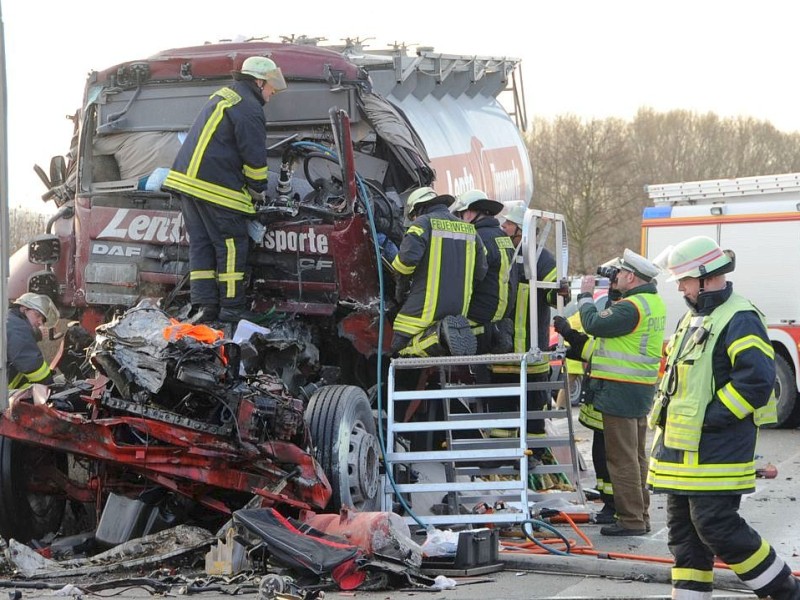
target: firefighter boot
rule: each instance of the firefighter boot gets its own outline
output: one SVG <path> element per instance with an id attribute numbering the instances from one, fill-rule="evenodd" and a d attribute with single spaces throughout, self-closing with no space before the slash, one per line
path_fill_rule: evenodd
<path id="1" fill-rule="evenodd" d="M 466 318 L 461 315 L 451 316 L 444 317 L 440 322 L 439 327 L 439 338 L 447 348 L 452 356 L 474 355 L 477 350 L 477 340 Z"/>
<path id="2" fill-rule="evenodd" d="M 769 597 L 773 600 L 800 600 L 800 581 L 792 575 L 790 575 L 784 579 L 779 588 L 773 591 Z"/>
<path id="3" fill-rule="evenodd" d="M 594 520 L 595 524 L 608 525 L 612 524 L 616 522 L 616 517 L 614 505 L 604 504 L 603 508 L 598 512 L 594 516 Z"/>
<path id="4" fill-rule="evenodd" d="M 194 315 L 188 320 L 193 323 L 206 323 L 215 321 L 219 314 L 219 306 L 214 304 L 201 304 Z"/>
<path id="5" fill-rule="evenodd" d="M 219 320 L 228 323 L 237 323 L 241 320 L 256 321 L 260 319 L 263 315 L 249 310 L 242 306 L 223 306 L 219 313 Z"/>

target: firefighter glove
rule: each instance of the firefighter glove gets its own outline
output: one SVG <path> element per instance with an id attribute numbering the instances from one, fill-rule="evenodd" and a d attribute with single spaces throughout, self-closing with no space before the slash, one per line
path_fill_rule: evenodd
<path id="1" fill-rule="evenodd" d="M 410 277 L 409 277 L 398 274 L 395 277 L 395 301 L 400 305 L 404 304 L 410 291 L 411 281 Z"/>
<path id="2" fill-rule="evenodd" d="M 567 355 L 570 358 L 576 358 L 575 353 L 579 357 L 585 344 L 588 340 L 588 335 L 571 327 L 567 319 L 560 316 L 555 316 L 553 321 L 554 323 L 554 328 L 570 346 Z"/>
<path id="3" fill-rule="evenodd" d="M 252 198 L 252 202 L 254 207 L 257 211 L 261 209 L 266 208 L 269 204 L 269 198 L 267 195 L 266 191 L 257 191 L 251 188 L 248 189 L 248 190 Z"/>
<path id="4" fill-rule="evenodd" d="M 553 324 L 555 331 L 561 335 L 561 336 L 566 338 L 569 333 L 573 331 L 567 319 L 560 315 L 556 315 L 553 319 Z"/>

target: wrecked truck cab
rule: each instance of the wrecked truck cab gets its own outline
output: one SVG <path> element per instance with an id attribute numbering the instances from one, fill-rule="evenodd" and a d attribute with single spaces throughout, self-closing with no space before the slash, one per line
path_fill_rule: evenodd
<path id="1" fill-rule="evenodd" d="M 159 188 L 184 135 L 207 98 L 230 80 L 230 74 L 247 56 L 268 55 L 280 65 L 289 87 L 266 104 L 270 202 L 264 209 L 266 232 L 254 242 L 246 281 L 255 310 L 291 313 L 314 330 L 326 362 L 341 366 L 343 383 L 375 384 L 360 376 L 377 350 L 379 279 L 377 273 L 380 263 L 372 239 L 372 227 L 363 202 L 370 202 L 380 235 L 398 243 L 402 232 L 403 197 L 417 186 L 432 185 L 440 192 L 454 194 L 478 186 L 497 199 L 528 199 L 532 192 L 532 176 L 524 142 L 516 124 L 496 98 L 515 84 L 516 59 L 445 55 L 423 48 L 411 54 L 405 46 L 367 54 L 357 43 L 335 48 L 256 41 L 172 49 L 90 73 L 81 109 L 75 117 L 75 132 L 63 185 L 50 188 L 62 210 L 47 227 L 48 245 L 40 239 L 37 247 L 53 250 L 33 261 L 21 251 L 12 261 L 9 295 L 34 289 L 53 296 L 66 318 L 80 320 L 88 332 L 149 295 L 186 302 L 186 289 L 180 285 L 188 269 L 188 245 L 177 199 Z M 350 191 L 338 161 L 351 159 L 363 185 L 358 192 L 365 200 L 351 205 L 341 201 Z M 337 147 L 330 112 L 334 107 L 350 117 L 348 148 Z M 392 280 L 387 277 L 382 298 L 392 304 Z"/>
<path id="2" fill-rule="evenodd" d="M 510 83 L 518 61 L 506 58 L 459 57 L 422 50 L 410 55 L 404 46 L 372 56 L 350 49 L 254 41 L 173 49 L 90 73 L 67 160 L 55 162 L 45 196 L 60 207 L 41 236 L 12 257 L 9 297 L 33 290 L 53 297 L 66 319 L 80 321 L 70 363 L 74 376 L 81 372 L 79 345 L 99 327 L 125 315 L 144 298 L 157 297 L 170 316 L 180 316 L 188 301 L 188 242 L 178 199 L 160 188 L 184 135 L 207 98 L 230 81 L 230 74 L 249 56 L 271 56 L 281 68 L 289 87 L 266 105 L 270 201 L 258 209 L 245 283 L 252 308 L 268 316 L 273 336 L 259 340 L 247 377 L 262 372 L 272 377 L 268 386 L 249 381 L 240 393 L 269 398 L 278 384 L 288 398 L 304 401 L 303 420 L 311 435 L 307 446 L 295 439 L 255 442 L 238 432 L 246 413 L 269 412 L 269 401 L 259 405 L 241 395 L 234 403 L 216 382 L 227 369 L 189 359 L 168 375 L 158 392 L 128 380 L 127 368 L 115 364 L 114 353 L 100 349 L 94 358 L 116 392 L 80 391 L 54 404 L 20 401 L 0 421 L 0 433 L 12 446 L 34 444 L 125 476 L 107 481 L 90 477 L 94 490 L 70 481 L 63 489 L 71 499 L 105 497 L 121 486 L 157 485 L 223 514 L 257 483 L 263 497 L 295 507 L 320 504 L 319 494 L 295 490 L 283 477 L 292 472 L 257 459 L 250 450 L 268 444 L 275 463 L 301 466 L 309 483 L 324 477 L 330 486 L 328 511 L 345 504 L 369 511 L 379 504 L 378 452 L 374 418 L 365 391 L 375 386 L 380 325 L 384 325 L 384 351 L 389 348 L 393 294 L 391 277 L 381 277 L 382 251 L 402 239 L 404 197 L 417 187 L 431 185 L 441 193 L 456 194 L 477 186 L 499 200 L 529 199 L 533 187 L 530 164 L 520 130 L 496 98 Z M 27 490 L 34 483 L 0 475 L 0 487 Z M 232 408 L 226 409 L 197 389 L 208 383 Z M 281 345 L 281 331 L 300 344 Z M 284 415 L 296 424 L 297 411 L 287 409 Z M 176 367 L 179 359 L 165 360 L 166 369 Z"/>
<path id="3" fill-rule="evenodd" d="M 166 516 L 157 521 L 164 524 L 186 521 L 201 508 L 209 522 L 221 521 L 256 497 L 262 506 L 276 506 L 286 513 L 337 511 L 344 506 L 368 512 L 379 508 L 379 454 L 374 421 L 365 393 L 355 386 L 323 386 L 312 393 L 309 401 L 291 395 L 276 373 L 241 374 L 239 347 L 216 329 L 176 321 L 156 306 L 140 305 L 99 328 L 89 354 L 98 376 L 48 390 L 43 386 L 13 397 L 0 425 L 0 535 L 22 541 L 40 539 L 59 530 L 66 506 L 82 513 L 89 526 L 101 519 L 87 505 L 99 510 L 108 496 L 118 498 L 106 508 L 121 514 L 102 517 L 107 522 L 130 517 L 128 507 L 136 505 Z M 120 499 L 150 498 L 132 505 Z"/>

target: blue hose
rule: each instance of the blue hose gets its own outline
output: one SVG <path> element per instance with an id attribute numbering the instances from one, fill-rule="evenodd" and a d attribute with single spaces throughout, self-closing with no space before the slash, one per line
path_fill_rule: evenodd
<path id="1" fill-rule="evenodd" d="M 385 463 L 386 450 L 383 429 L 381 425 L 382 405 L 382 395 L 381 391 L 383 360 L 384 330 L 385 311 L 383 270 L 381 266 L 381 249 L 377 231 L 365 184 L 360 176 L 356 172 L 356 182 L 358 190 L 358 195 L 365 207 L 370 227 L 370 231 L 376 255 L 377 269 L 379 288 L 379 323 L 377 357 L 377 369 L 376 386 L 378 421 L 378 438 L 386 475 L 401 505 L 415 522 L 424 529 L 429 529 L 412 510 L 399 491 L 390 468 Z M 324 153 L 338 162 L 338 156 L 326 146 L 314 142 L 302 141 L 292 143 L 292 147 L 299 147 L 312 148 Z"/>

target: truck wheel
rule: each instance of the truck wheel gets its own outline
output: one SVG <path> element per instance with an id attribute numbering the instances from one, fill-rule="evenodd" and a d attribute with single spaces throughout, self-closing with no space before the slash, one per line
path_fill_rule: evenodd
<path id="1" fill-rule="evenodd" d="M 569 389 L 569 397 L 570 403 L 572 407 L 576 407 L 580 406 L 581 395 L 582 393 L 583 377 L 571 377 Z M 570 377 L 569 375 L 566 376 Z"/>
<path id="2" fill-rule="evenodd" d="M 12 538 L 23 543 L 40 539 L 59 530 L 65 511 L 66 498 L 62 491 L 56 489 L 53 476 L 54 468 L 66 474 L 67 468 L 67 455 L 44 448 L 33 446 L 5 437 L 0 437 L 0 535 L 6 539 Z"/>
<path id="3" fill-rule="evenodd" d="M 792 366 L 782 355 L 775 354 L 776 379 L 774 388 L 777 404 L 777 423 L 773 425 L 768 425 L 769 428 L 785 428 L 795 426 L 798 422 L 798 416 L 797 394 L 795 382 L 795 375 Z"/>
<path id="4" fill-rule="evenodd" d="M 329 479 L 333 493 L 328 509 L 338 512 L 344 505 L 362 512 L 378 510 L 380 505 L 379 488 L 379 468 L 380 454 L 373 415 L 365 392 L 356 386 L 332 385 L 322 387 L 314 392 L 306 409 L 305 419 L 309 427 L 315 455 Z"/>

